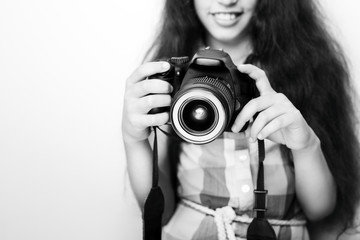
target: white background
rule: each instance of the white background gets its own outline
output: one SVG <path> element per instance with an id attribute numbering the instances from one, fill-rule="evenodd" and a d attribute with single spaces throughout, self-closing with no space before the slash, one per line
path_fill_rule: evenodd
<path id="1" fill-rule="evenodd" d="M 162 0 L 117 1 L 113 0 L 59 0 L 0 0 L 0 240 L 97 239 L 141 239 L 141 215 L 126 183 L 124 151 L 121 140 L 121 113 L 124 84 L 126 78 L 140 62 L 153 34 Z M 359 2 L 355 0 L 324 0 L 331 25 L 338 38 L 343 44 L 350 59 L 356 86 L 359 91 L 360 65 Z"/>

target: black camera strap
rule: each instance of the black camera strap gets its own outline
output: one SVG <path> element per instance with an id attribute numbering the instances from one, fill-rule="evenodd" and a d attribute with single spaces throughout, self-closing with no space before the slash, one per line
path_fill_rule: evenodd
<path id="1" fill-rule="evenodd" d="M 257 181 L 257 185 L 254 191 L 255 204 L 254 205 L 254 210 L 256 213 L 256 217 L 252 221 L 249 226 L 247 232 L 247 240 L 276 240 L 276 235 L 274 230 L 265 217 L 266 207 L 267 190 L 265 189 L 264 182 L 264 165 L 263 163 L 265 159 L 265 147 L 264 140 L 258 140 L 258 156 L 259 160 Z"/>
<path id="2" fill-rule="evenodd" d="M 158 185 L 159 176 L 158 161 L 157 136 L 156 127 L 154 127 L 153 162 L 152 187 L 146 200 L 145 201 L 143 212 L 143 240 L 161 240 L 162 220 L 162 216 L 164 209 L 164 197 L 161 189 Z M 247 240 L 276 240 L 276 235 L 273 228 L 265 218 L 267 190 L 265 189 L 264 182 L 264 167 L 263 163 L 265 159 L 265 147 L 264 140 L 258 140 L 258 148 L 259 160 L 257 182 L 257 186 L 254 192 L 254 196 L 255 200 L 254 209 L 256 216 L 250 224 L 247 231 Z"/>
<path id="3" fill-rule="evenodd" d="M 159 174 L 158 163 L 157 137 L 156 127 L 154 127 L 154 134 L 153 157 L 153 164 L 152 183 L 152 187 L 145 201 L 143 212 L 143 240 L 161 240 L 162 219 L 162 215 L 164 210 L 164 197 L 161 189 L 158 185 Z"/>

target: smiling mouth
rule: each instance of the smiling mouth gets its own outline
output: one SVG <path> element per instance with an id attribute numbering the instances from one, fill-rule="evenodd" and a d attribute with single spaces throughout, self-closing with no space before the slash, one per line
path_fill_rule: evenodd
<path id="1" fill-rule="evenodd" d="M 213 12 L 215 13 L 210 13 L 211 15 L 220 20 L 225 21 L 229 21 L 233 20 L 237 18 L 244 13 L 242 12 Z"/>

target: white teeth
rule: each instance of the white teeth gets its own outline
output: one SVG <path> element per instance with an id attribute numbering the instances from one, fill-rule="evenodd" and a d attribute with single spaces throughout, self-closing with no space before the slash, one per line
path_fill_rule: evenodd
<path id="1" fill-rule="evenodd" d="M 230 20 L 234 20 L 236 17 L 236 15 L 232 13 L 217 13 L 213 15 L 220 20 L 228 21 Z"/>

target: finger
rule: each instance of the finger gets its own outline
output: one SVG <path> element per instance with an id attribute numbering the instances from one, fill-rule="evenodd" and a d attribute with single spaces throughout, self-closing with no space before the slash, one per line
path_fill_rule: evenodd
<path id="1" fill-rule="evenodd" d="M 273 105 L 265 110 L 259 113 L 259 114 L 254 121 L 251 128 L 250 133 L 250 141 L 258 138 L 258 134 L 262 131 L 265 126 L 276 118 L 282 115 L 287 113 L 288 108 L 286 106 L 282 105 Z"/>
<path id="2" fill-rule="evenodd" d="M 127 84 L 132 84 L 140 81 L 145 79 L 149 76 L 153 75 L 157 73 L 164 72 L 170 69 L 170 65 L 168 62 L 160 61 L 158 62 L 148 62 L 143 64 L 136 69 L 130 76 L 127 80 Z"/>
<path id="3" fill-rule="evenodd" d="M 138 123 L 141 127 L 145 128 L 153 126 L 159 126 L 167 124 L 169 121 L 169 112 L 160 112 L 162 113 L 152 114 L 147 114 L 140 118 L 138 118 L 139 123 Z"/>
<path id="4" fill-rule="evenodd" d="M 265 72 L 261 69 L 253 65 L 249 64 L 238 65 L 238 70 L 243 73 L 248 74 L 251 78 L 255 80 L 256 86 L 260 93 L 260 95 L 264 95 L 275 92 L 271 86 L 269 81 L 267 77 Z"/>
<path id="5" fill-rule="evenodd" d="M 270 136 L 272 134 L 280 130 L 281 129 L 286 127 L 290 125 L 294 120 L 294 118 L 292 114 L 291 113 L 288 113 L 281 115 L 274 119 L 265 126 L 257 136 L 257 138 L 261 140 L 266 138 Z"/>
<path id="6" fill-rule="evenodd" d="M 173 88 L 171 84 L 165 81 L 157 79 L 146 79 L 148 80 L 141 81 L 135 84 L 133 89 L 134 97 L 141 97 L 145 96 L 149 94 L 168 94 L 172 92 Z"/>
<path id="7" fill-rule="evenodd" d="M 151 109 L 161 107 L 165 107 L 170 106 L 171 102 L 171 96 L 167 94 L 155 94 L 153 95 L 149 95 L 142 98 L 138 102 L 138 106 L 139 110 L 143 113 L 148 113 Z"/>
<path id="8" fill-rule="evenodd" d="M 253 99 L 248 102 L 243 108 L 237 116 L 233 124 L 232 129 L 233 132 L 238 132 L 241 130 L 245 123 L 249 121 L 256 113 L 264 110 L 271 106 L 273 103 L 274 98 L 270 95 L 264 95 L 266 96 L 261 96 Z"/>
<path id="9" fill-rule="evenodd" d="M 293 107 L 293 105 L 292 104 L 284 94 L 275 92 L 275 94 L 264 95 L 253 99 L 248 102 L 240 112 L 236 118 L 233 125 L 232 130 L 234 132 L 239 132 L 242 128 L 244 124 L 254 117 L 255 114 L 264 110 L 268 108 L 273 105 L 284 105 L 288 107 Z"/>

